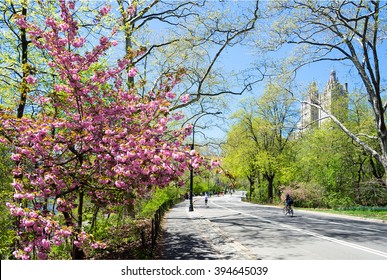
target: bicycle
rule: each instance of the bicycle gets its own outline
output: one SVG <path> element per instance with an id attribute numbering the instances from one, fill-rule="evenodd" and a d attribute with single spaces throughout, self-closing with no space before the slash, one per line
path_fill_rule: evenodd
<path id="1" fill-rule="evenodd" d="M 291 206 L 286 206 L 283 208 L 283 212 L 285 216 L 289 215 L 289 216 L 293 217 L 294 213 L 294 212 Z"/>

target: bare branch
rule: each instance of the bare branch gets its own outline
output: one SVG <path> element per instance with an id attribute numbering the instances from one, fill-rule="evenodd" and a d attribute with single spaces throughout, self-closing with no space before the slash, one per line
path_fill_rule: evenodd
<path id="1" fill-rule="evenodd" d="M 336 125 L 338 125 L 341 130 L 349 136 L 352 140 L 358 144 L 365 150 L 371 154 L 373 156 L 379 160 L 381 160 L 380 155 L 379 153 L 364 142 L 356 135 L 346 128 L 343 123 L 338 120 L 335 116 L 325 109 L 320 105 L 307 101 L 303 101 L 297 100 L 298 102 L 310 105 L 320 110 L 326 114 Z"/>

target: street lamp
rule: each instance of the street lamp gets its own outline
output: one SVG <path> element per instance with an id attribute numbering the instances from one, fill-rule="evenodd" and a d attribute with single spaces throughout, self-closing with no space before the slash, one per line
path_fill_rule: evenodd
<path id="1" fill-rule="evenodd" d="M 194 211 L 193 202 L 193 181 L 194 175 L 193 168 L 191 165 L 190 170 L 190 191 L 189 198 L 190 196 L 189 210 L 190 212 Z M 193 124 L 192 141 L 191 147 L 191 151 L 194 150 L 195 146 L 195 126 L 199 119 L 207 115 L 218 115 L 223 113 L 219 111 L 218 112 L 212 113 L 208 112 L 203 114 L 197 118 Z"/>

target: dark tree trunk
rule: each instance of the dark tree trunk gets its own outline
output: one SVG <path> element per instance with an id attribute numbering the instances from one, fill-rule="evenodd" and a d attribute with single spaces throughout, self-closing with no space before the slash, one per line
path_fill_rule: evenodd
<path id="1" fill-rule="evenodd" d="M 30 67 L 28 65 L 28 43 L 27 38 L 26 31 L 25 27 L 20 29 L 21 33 L 21 37 L 20 35 L 21 40 L 22 58 L 22 78 L 20 90 L 20 98 L 19 105 L 17 109 L 17 116 L 18 118 L 22 118 L 24 113 L 27 97 L 29 89 L 26 79 L 29 74 L 30 71 Z M 25 18 L 27 15 L 27 10 L 25 6 L 23 6 L 22 9 L 22 14 Z"/>

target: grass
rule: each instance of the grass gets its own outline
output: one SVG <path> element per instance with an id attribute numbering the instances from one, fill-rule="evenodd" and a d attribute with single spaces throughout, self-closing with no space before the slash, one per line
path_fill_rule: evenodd
<path id="1" fill-rule="evenodd" d="M 338 208 L 336 209 L 320 209 L 302 208 L 302 210 L 313 211 L 327 213 L 353 216 L 365 218 L 376 219 L 380 220 L 387 221 L 387 207 L 369 207 L 361 206 L 359 207 Z"/>
<path id="2" fill-rule="evenodd" d="M 345 215 L 359 217 L 364 218 L 375 219 L 385 221 L 387 221 L 387 207 L 382 207 L 374 206 L 370 207 L 364 206 L 356 206 L 352 207 L 346 207 L 333 209 L 319 208 L 309 208 L 295 207 L 295 210 L 301 210 L 318 212 L 334 214 L 341 215 Z M 243 200 L 241 201 L 245 201 L 251 203 L 257 203 L 259 202 Z"/>

